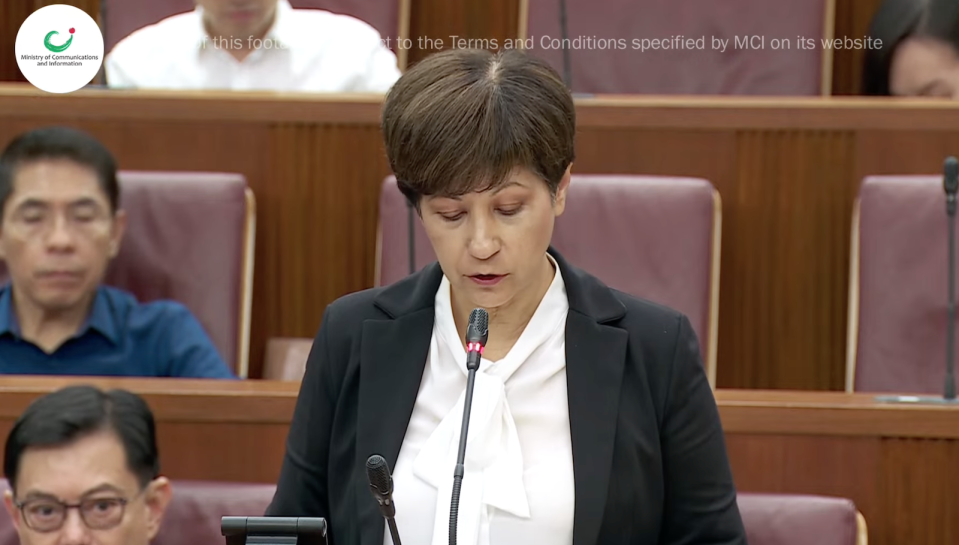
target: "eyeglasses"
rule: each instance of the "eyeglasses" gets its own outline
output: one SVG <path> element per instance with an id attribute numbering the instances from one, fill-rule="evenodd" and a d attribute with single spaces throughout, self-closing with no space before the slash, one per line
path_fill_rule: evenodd
<path id="1" fill-rule="evenodd" d="M 32 213 L 30 214 L 13 214 L 9 227 L 13 229 L 21 236 L 32 238 L 40 236 L 46 237 L 57 228 L 58 218 L 52 213 Z M 99 211 L 99 213 L 67 214 L 63 221 L 63 228 L 72 234 L 85 237 L 95 236 L 108 232 L 112 217 L 108 214 Z"/>
<path id="2" fill-rule="evenodd" d="M 94 530 L 106 530 L 116 527 L 122 522 L 126 506 L 130 500 L 118 497 L 98 497 L 84 500 L 78 503 L 71 504 L 51 499 L 36 499 L 16 503 L 16 507 L 21 511 L 26 526 L 35 531 L 43 533 L 58 531 L 66 521 L 68 510 L 73 509 L 78 509 L 82 520 L 87 527 Z"/>

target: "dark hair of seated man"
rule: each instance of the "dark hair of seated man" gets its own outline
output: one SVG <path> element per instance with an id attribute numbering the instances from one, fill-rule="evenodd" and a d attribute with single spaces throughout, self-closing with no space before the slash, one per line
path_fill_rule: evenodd
<path id="1" fill-rule="evenodd" d="M 121 208 L 116 162 L 109 150 L 89 133 L 65 127 L 46 127 L 27 132 L 14 139 L 0 155 L 0 259 L 4 260 L 11 283 L 0 289 L 0 374 L 29 374 L 159 376 L 227 378 L 233 377 L 200 324 L 184 306 L 169 300 L 140 304 L 132 294 L 102 284 L 111 260 L 118 254 L 128 218 Z"/>
<path id="2" fill-rule="evenodd" d="M 866 49 L 863 70 L 863 93 L 867 95 L 892 96 L 911 96 L 959 99 L 959 3 L 954 0 L 884 0 L 872 19 L 869 34 L 873 40 L 882 40 L 881 48 Z"/>
<path id="3" fill-rule="evenodd" d="M 169 481 L 160 475 L 154 417 L 146 402 L 135 394 L 122 390 L 103 391 L 91 386 L 71 386 L 36 399 L 17 420 L 6 441 L 4 456 L 4 474 L 11 488 L 4 495 L 4 502 L 20 538 L 21 545 L 43 545 L 53 543 L 64 545 L 96 543 L 100 545 L 147 545 L 156 535 L 173 491 Z"/>

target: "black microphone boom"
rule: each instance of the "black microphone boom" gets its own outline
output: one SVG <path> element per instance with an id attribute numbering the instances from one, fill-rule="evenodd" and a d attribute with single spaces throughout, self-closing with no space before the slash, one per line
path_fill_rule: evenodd
<path id="1" fill-rule="evenodd" d="M 954 373 L 955 315 L 955 229 L 957 198 L 957 190 L 959 190 L 959 161 L 954 157 L 948 157 L 944 163 L 944 188 L 946 195 L 946 208 L 948 219 L 948 308 L 946 357 L 946 372 L 944 390 L 944 399 L 953 401 L 956 397 L 956 389 Z"/>
<path id="2" fill-rule="evenodd" d="M 368 458 L 366 466 L 371 490 L 379 505 L 381 511 L 389 526 L 392 541 L 394 545 L 402 545 L 394 518 L 395 514 L 395 505 L 392 499 L 393 484 L 388 463 L 382 456 L 375 454 Z"/>
<path id="3" fill-rule="evenodd" d="M 485 345 L 488 340 L 488 324 L 489 318 L 486 310 L 478 308 L 471 312 L 466 336 L 467 350 L 467 364 L 468 376 L 464 402 L 463 417 L 458 452 L 453 481 L 450 511 L 449 545 L 457 545 L 457 527 L 459 503 L 463 478 L 465 473 L 464 464 L 471 405 L 475 381 L 475 374 L 480 365 Z"/>

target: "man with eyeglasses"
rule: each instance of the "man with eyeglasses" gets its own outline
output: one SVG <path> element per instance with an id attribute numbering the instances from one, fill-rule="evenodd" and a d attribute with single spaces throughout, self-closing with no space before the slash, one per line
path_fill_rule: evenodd
<path id="1" fill-rule="evenodd" d="M 30 131 L 15 138 L 0 156 L 0 257 L 8 268 L 10 283 L 0 289 L 0 374 L 134 376 L 200 378 L 235 378 L 199 322 L 184 305 L 171 301 L 138 302 L 132 294 L 101 284 L 111 259 L 118 254 L 127 219 L 119 208 L 120 194 L 115 159 L 101 143 L 85 132 L 64 127 L 48 127 Z"/>
<path id="2" fill-rule="evenodd" d="M 4 473 L 10 488 L 4 495 L 4 502 L 19 536 L 21 545 L 147 545 L 156 535 L 172 495 L 172 488 L 168 480 L 160 475 L 153 415 L 144 400 L 135 394 L 122 390 L 103 391 L 90 386 L 71 386 L 37 399 L 21 415 L 7 438 L 4 455 Z"/>

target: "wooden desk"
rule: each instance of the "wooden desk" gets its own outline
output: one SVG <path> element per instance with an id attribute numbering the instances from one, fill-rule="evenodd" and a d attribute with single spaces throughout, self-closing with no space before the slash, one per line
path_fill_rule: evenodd
<path id="1" fill-rule="evenodd" d="M 730 458 L 738 489 L 742 491 L 804 493 L 852 498 L 868 522 L 870 545 L 935 545 L 959 542 L 959 406 L 920 406 L 878 403 L 872 395 L 825 392 L 732 391 L 717 392 Z"/>
<path id="2" fill-rule="evenodd" d="M 720 390 L 717 395 L 736 483 L 740 491 L 822 494 L 852 498 L 868 521 L 871 545 L 940 545 L 956 542 L 959 535 L 959 470 L 959 407 L 890 405 L 875 402 L 872 395 L 825 392 L 793 392 Z M 88 381 L 107 388 L 122 387 L 142 394 L 155 412 L 163 472 L 171 478 L 275 482 L 279 473 L 286 436 L 299 384 L 259 381 L 232 382 L 113 379 Z M 75 381 L 67 378 L 5 378 L 0 379 L 0 436 L 6 438 L 12 423 L 32 399 Z"/>
<path id="3" fill-rule="evenodd" d="M 718 386 L 743 388 L 842 389 L 844 378 L 850 231 L 853 203 L 861 179 L 868 174 L 937 173 L 945 156 L 959 151 L 959 102 L 794 99 L 606 97 L 578 101 L 577 173 L 635 173 L 705 177 L 714 183 L 722 196 L 723 212 L 718 361 Z M 379 129 L 381 97 L 196 93 L 145 93 L 90 91 L 63 96 L 41 95 L 26 86 L 0 86 L 0 146 L 25 129 L 55 123 L 75 125 L 91 131 L 115 152 L 123 169 L 226 170 L 245 174 L 258 199 L 251 358 L 251 376 L 259 376 L 266 340 L 273 336 L 313 337 L 326 305 L 338 296 L 373 285 L 379 189 L 388 172 Z"/>
<path id="4" fill-rule="evenodd" d="M 156 420 L 158 446 L 161 458 L 161 471 L 170 478 L 208 480 L 260 482 L 277 482 L 285 447 L 285 442 L 300 384 L 291 382 L 149 379 L 98 379 L 11 377 L 0 377 L 0 437 L 5 441 L 14 423 L 29 403 L 38 397 L 73 383 L 94 384 L 102 388 L 124 388 L 142 395 L 152 409 Z"/>

